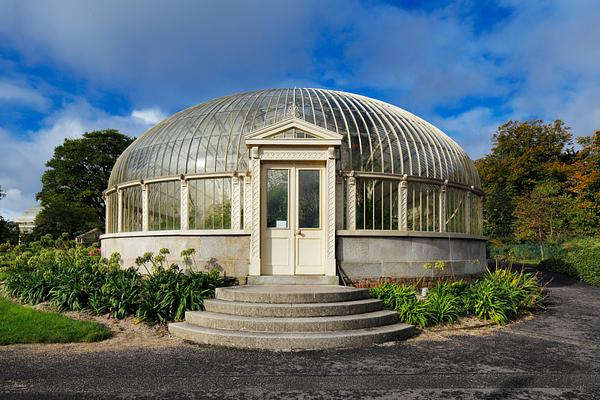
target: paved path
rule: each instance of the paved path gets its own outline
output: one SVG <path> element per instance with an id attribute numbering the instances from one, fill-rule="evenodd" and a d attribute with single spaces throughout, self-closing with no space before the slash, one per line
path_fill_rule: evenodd
<path id="1" fill-rule="evenodd" d="M 215 348 L 206 346 L 188 345 L 179 347 L 95 352 L 89 353 L 67 352 L 56 353 L 0 349 L 0 399 L 47 398 L 51 399 L 110 398 L 136 399 L 141 398 L 230 398 L 235 399 L 274 398 L 336 398 L 341 399 L 386 398 L 427 399 L 436 398 L 483 399 L 600 399 L 600 290 L 557 275 L 549 287 L 553 302 L 545 313 L 487 336 L 455 336 L 445 341 L 415 339 L 395 344 L 355 350 L 290 353 L 276 353 Z"/>

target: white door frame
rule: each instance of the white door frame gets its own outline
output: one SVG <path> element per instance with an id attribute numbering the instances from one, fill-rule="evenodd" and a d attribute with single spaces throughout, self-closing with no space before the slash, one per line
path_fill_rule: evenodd
<path id="1" fill-rule="evenodd" d="M 336 133 L 322 128 L 295 117 L 290 117 L 266 128 L 261 129 L 247 136 L 246 143 L 250 150 L 250 178 L 247 184 L 250 193 L 245 194 L 245 216 L 248 212 L 246 229 L 250 228 L 251 235 L 250 246 L 250 258 L 249 275 L 256 276 L 261 275 L 261 163 L 271 161 L 323 161 L 325 165 L 325 174 L 324 179 L 327 190 L 327 213 L 325 221 L 326 252 L 324 270 L 325 276 L 336 276 L 335 245 L 335 218 L 336 214 L 335 187 L 336 183 L 335 172 L 336 152 L 335 147 L 341 144 L 342 136 Z M 310 134 L 310 138 L 283 138 L 277 137 L 279 133 L 291 130 L 296 129 Z"/>
<path id="2" fill-rule="evenodd" d="M 326 262 L 327 198 L 327 186 L 325 182 L 325 163 L 321 161 L 285 161 L 281 162 L 261 162 L 261 178 L 262 182 L 261 193 L 261 274 L 284 275 L 323 275 Z M 280 214 L 279 225 L 267 227 L 267 205 L 268 191 L 266 179 L 270 171 L 285 171 L 287 191 L 285 222 Z M 301 199 L 300 186 L 301 174 L 305 171 L 318 172 L 318 225 L 313 227 L 301 226 L 300 215 Z"/>

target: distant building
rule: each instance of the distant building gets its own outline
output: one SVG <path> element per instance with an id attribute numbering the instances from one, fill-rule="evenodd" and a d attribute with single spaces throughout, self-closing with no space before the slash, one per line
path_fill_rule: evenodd
<path id="1" fill-rule="evenodd" d="M 100 229 L 96 228 L 93 229 L 77 236 L 76 237 L 75 239 L 77 243 L 82 244 L 86 246 L 89 246 L 95 243 L 98 243 L 102 232 Z"/>
<path id="2" fill-rule="evenodd" d="M 22 215 L 15 220 L 15 222 L 18 226 L 19 230 L 19 234 L 20 236 L 31 233 L 35 227 L 35 219 L 43 207 L 39 206 L 35 206 L 24 211 Z"/>

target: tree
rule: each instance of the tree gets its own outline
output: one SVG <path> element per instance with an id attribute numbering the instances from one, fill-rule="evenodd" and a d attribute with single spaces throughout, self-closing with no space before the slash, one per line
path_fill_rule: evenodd
<path id="1" fill-rule="evenodd" d="M 8 242 L 14 244 L 18 243 L 19 237 L 19 230 L 17 224 L 11 221 L 6 220 L 0 215 L 0 244 Z M 6 196 L 6 192 L 5 192 L 0 185 L 0 200 Z"/>
<path id="2" fill-rule="evenodd" d="M 18 226 L 15 222 L 6 220 L 0 215 L 0 244 L 7 242 L 13 244 L 17 244 L 19 241 L 19 230 Z"/>
<path id="3" fill-rule="evenodd" d="M 575 200 L 567 194 L 561 191 L 561 185 L 553 182 L 544 182 L 539 184 L 528 194 L 523 196 L 517 201 L 516 208 L 514 212 L 516 219 L 515 229 L 516 237 L 521 240 L 534 240 L 539 244 L 542 260 L 544 257 L 543 245 L 549 241 L 570 232 L 571 226 L 571 211 Z"/>
<path id="4" fill-rule="evenodd" d="M 562 121 L 558 120 L 553 123 L 545 124 L 540 120 L 522 122 L 516 121 L 510 121 L 499 127 L 493 138 L 493 146 L 490 154 L 480 160 L 480 173 L 484 182 L 502 184 L 511 195 L 518 195 L 530 192 L 538 182 L 550 179 L 560 181 L 566 178 L 566 172 L 562 167 L 572 154 L 567 147 L 572 144 L 572 135 L 569 128 Z"/>
<path id="5" fill-rule="evenodd" d="M 112 168 L 120 154 L 132 143 L 133 139 L 113 129 L 104 130 L 84 133 L 82 138 L 74 139 L 66 139 L 63 144 L 55 148 L 53 157 L 46 164 L 47 168 L 42 177 L 42 189 L 36 197 L 44 208 L 36 219 L 35 236 L 46 233 L 56 236 L 66 231 L 71 236 L 96 227 L 103 228 L 105 215 L 105 207 L 101 192 L 106 189 Z"/>
<path id="6" fill-rule="evenodd" d="M 598 230 L 600 226 L 600 131 L 596 131 L 593 136 L 581 137 L 576 140 L 582 147 L 575 156 L 574 161 L 569 168 L 569 188 L 576 196 L 576 206 L 583 216 L 579 225 L 582 234 L 591 234 Z"/>
<path id="7" fill-rule="evenodd" d="M 513 232 L 514 219 L 513 214 L 515 209 L 515 205 L 512 197 L 507 192 L 497 185 L 493 185 L 488 188 L 485 200 L 484 225 L 484 234 L 491 238 L 507 238 L 511 236 Z"/>
<path id="8" fill-rule="evenodd" d="M 484 209 L 485 233 L 493 237 L 510 238 L 514 237 L 515 217 L 514 211 L 522 197 L 527 196 L 540 182 L 566 182 L 568 173 L 567 164 L 573 159 L 574 153 L 570 147 L 572 143 L 572 135 L 569 128 L 560 120 L 547 124 L 539 120 L 521 122 L 510 121 L 499 127 L 493 138 L 493 146 L 490 154 L 476 162 L 486 197 Z"/>
<path id="9" fill-rule="evenodd" d="M 82 206 L 72 203 L 58 201 L 54 201 L 46 206 L 36 217 L 36 226 L 34 230 L 34 237 L 38 238 L 44 235 L 49 234 L 57 238 L 61 233 L 66 233 L 71 237 L 80 234 L 97 227 L 97 217 L 94 209 L 90 207 Z"/>

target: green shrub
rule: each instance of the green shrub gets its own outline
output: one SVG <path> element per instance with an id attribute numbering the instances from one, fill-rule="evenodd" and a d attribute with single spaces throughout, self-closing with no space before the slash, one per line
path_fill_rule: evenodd
<path id="1" fill-rule="evenodd" d="M 591 285 L 600 286 L 600 238 L 587 238 L 583 239 L 577 239 L 564 243 L 560 255 L 540 262 L 539 266 L 557 272 L 563 273 L 585 282 Z"/>
<path id="2" fill-rule="evenodd" d="M 415 297 L 414 301 L 403 303 L 395 310 L 397 311 L 401 322 L 417 326 L 423 328 L 434 325 L 435 318 L 429 304 L 423 301 L 419 301 Z"/>
<path id="3" fill-rule="evenodd" d="M 397 311 L 400 321 L 421 327 L 456 323 L 460 317 L 472 314 L 484 320 L 491 320 L 497 324 L 503 324 L 523 314 L 534 310 L 540 307 L 544 298 L 542 285 L 536 275 L 513 270 L 508 268 L 503 268 L 493 271 L 487 271 L 483 277 L 471 283 L 462 282 L 440 283 L 430 290 L 424 299 L 418 299 L 416 289 L 412 286 L 405 286 L 389 283 L 384 283 L 370 290 L 372 296 L 381 300 L 386 307 Z"/>
<path id="4" fill-rule="evenodd" d="M 502 268 L 492 271 L 488 270 L 481 279 L 475 282 L 472 286 L 470 298 L 473 313 L 483 320 L 491 320 L 497 324 L 503 324 L 525 313 L 536 309 L 541 306 L 544 298 L 543 287 L 535 274 L 519 272 L 506 268 Z"/>
<path id="5" fill-rule="evenodd" d="M 169 319 L 180 320 L 184 318 L 186 310 L 196 311 L 203 309 L 203 299 L 209 297 L 214 297 L 215 288 L 223 284 L 223 280 L 216 269 L 207 273 L 201 272 L 193 272 L 188 275 L 183 274 L 178 268 L 156 269 L 153 274 L 143 281 L 141 301 L 136 313 L 137 317 L 141 320 L 152 323 L 165 321 Z"/>
<path id="6" fill-rule="evenodd" d="M 111 314 L 112 317 L 120 319 L 125 318 L 126 316 L 135 314 L 140 300 L 142 285 L 142 275 L 134 268 L 124 269 L 114 268 L 104 272 L 104 280 L 93 292 L 90 302 L 89 308 L 95 313 L 100 314 L 107 312 Z"/>
<path id="7" fill-rule="evenodd" d="M 429 291 L 424 302 L 427 306 L 430 312 L 431 318 L 430 325 L 443 324 L 452 324 L 458 322 L 459 317 L 465 313 L 462 304 L 462 300 L 459 293 L 454 288 L 452 283 L 440 283 Z"/>
<path id="8" fill-rule="evenodd" d="M 391 283 L 383 283 L 377 287 L 370 289 L 371 295 L 376 298 L 382 300 L 386 308 L 392 309 L 398 311 L 399 321 L 421 327 L 425 327 L 430 325 L 433 319 L 431 312 L 427 304 L 418 301 L 416 289 L 412 286 L 404 286 Z"/>
<path id="9" fill-rule="evenodd" d="M 42 241 L 33 243 L 27 248 L 18 246 L 6 249 L 0 256 L 5 264 L 6 278 L 5 284 L 8 294 L 25 302 L 36 304 L 43 301 L 51 301 L 59 310 L 87 310 L 96 315 L 108 313 L 115 318 L 124 318 L 131 315 L 137 316 L 141 320 L 152 323 L 183 319 L 186 310 L 198 310 L 202 308 L 204 298 L 214 296 L 215 287 L 223 285 L 224 281 L 217 270 L 185 274 L 175 265 L 166 268 L 168 249 L 163 249 L 155 256 L 149 252 L 138 259 L 138 267 L 142 267 L 149 271 L 148 264 L 154 273 L 145 277 L 136 268 L 120 269 L 120 256 L 115 255 L 109 259 L 101 258 L 97 248 L 87 248 L 62 240 L 53 241 L 46 237 Z M 185 250 L 181 256 L 190 263 L 193 250 Z"/>

